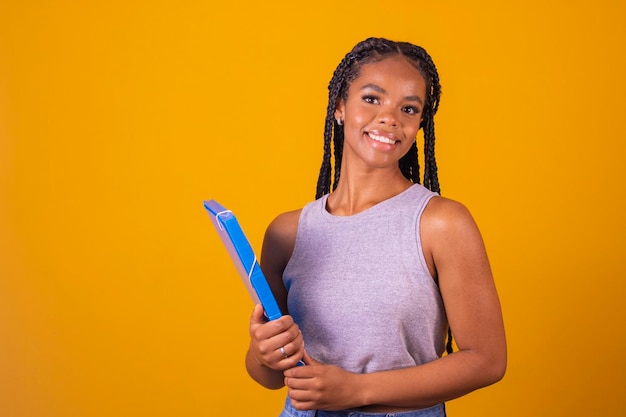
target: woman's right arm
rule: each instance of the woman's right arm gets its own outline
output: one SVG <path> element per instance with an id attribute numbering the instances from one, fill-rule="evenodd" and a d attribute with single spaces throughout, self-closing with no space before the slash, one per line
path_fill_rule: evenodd
<path id="1" fill-rule="evenodd" d="M 294 247 L 300 210 L 281 214 L 269 225 L 264 238 L 261 259 L 261 267 L 280 308 L 283 314 L 281 318 L 267 322 L 263 314 L 263 310 L 260 305 L 255 306 L 250 322 L 250 343 L 246 358 L 246 367 L 250 376 L 261 385 L 271 389 L 277 389 L 284 386 L 283 370 L 292 368 L 303 357 L 304 351 L 303 338 L 297 325 L 288 314 L 287 305 L 287 292 L 282 280 L 283 272 L 291 256 Z"/>

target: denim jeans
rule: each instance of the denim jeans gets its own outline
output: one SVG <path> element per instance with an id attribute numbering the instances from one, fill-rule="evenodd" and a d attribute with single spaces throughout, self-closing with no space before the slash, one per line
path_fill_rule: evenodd
<path id="1" fill-rule="evenodd" d="M 363 412 L 356 410 L 328 411 L 316 410 L 303 411 L 295 409 L 291 404 L 289 398 L 287 398 L 284 409 L 278 417 L 446 417 L 445 405 L 442 403 L 429 408 L 411 411 L 388 413 L 377 413 Z"/>

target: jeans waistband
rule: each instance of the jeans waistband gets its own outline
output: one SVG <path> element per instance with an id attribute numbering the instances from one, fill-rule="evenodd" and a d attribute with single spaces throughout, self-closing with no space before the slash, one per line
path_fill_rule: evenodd
<path id="1" fill-rule="evenodd" d="M 442 403 L 428 408 L 416 410 L 400 412 L 380 413 L 363 412 L 358 410 L 326 411 L 322 410 L 312 410 L 304 411 L 295 409 L 291 404 L 289 398 L 287 398 L 282 412 L 279 417 L 446 417 L 445 404 Z"/>

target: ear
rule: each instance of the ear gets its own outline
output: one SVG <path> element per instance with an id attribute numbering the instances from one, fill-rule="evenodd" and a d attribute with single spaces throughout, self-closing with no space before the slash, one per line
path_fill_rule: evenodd
<path id="1" fill-rule="evenodd" d="M 334 115 L 335 120 L 345 120 L 345 105 L 343 101 L 344 100 L 339 100 L 335 110 Z"/>

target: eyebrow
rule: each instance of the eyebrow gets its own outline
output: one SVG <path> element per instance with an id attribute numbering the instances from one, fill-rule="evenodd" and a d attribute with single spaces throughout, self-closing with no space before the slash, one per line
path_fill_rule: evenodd
<path id="1" fill-rule="evenodd" d="M 370 83 L 365 85 L 359 90 L 370 89 L 372 89 L 382 94 L 388 94 L 388 92 L 383 88 L 375 84 Z M 422 99 L 418 96 L 408 96 L 404 97 L 406 100 L 420 102 L 418 103 L 423 104 Z"/>

